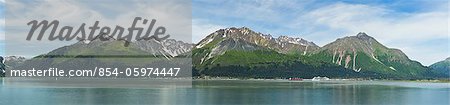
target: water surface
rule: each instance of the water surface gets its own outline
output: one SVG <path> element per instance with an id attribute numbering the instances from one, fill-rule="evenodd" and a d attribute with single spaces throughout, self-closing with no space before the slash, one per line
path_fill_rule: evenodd
<path id="1" fill-rule="evenodd" d="M 316 104 L 322 105 L 329 104 L 362 105 L 360 104 L 373 105 L 385 104 L 398 105 L 449 105 L 450 88 L 449 83 L 434 83 L 412 82 L 380 81 L 337 81 L 315 82 L 309 81 L 295 82 L 283 80 L 196 80 L 192 82 L 192 87 L 166 88 L 110 88 L 106 87 L 102 88 L 70 87 L 59 87 L 55 86 L 43 87 L 13 87 L 5 85 L 4 83 L 0 84 L 0 105 L 130 105 L 153 104 L 161 105 L 166 104 L 189 105 L 208 105 L 212 104 L 223 105 L 235 104 L 246 105 L 251 104 L 256 105 L 305 104 L 305 105 Z M 35 83 L 29 83 L 34 85 Z"/>

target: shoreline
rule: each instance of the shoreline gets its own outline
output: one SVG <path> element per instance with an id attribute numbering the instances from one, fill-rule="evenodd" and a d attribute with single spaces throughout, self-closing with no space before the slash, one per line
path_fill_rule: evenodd
<path id="1" fill-rule="evenodd" d="M 405 82 L 409 82 L 428 83 L 450 83 L 450 79 L 371 79 L 351 78 L 341 78 L 343 79 L 337 78 L 333 78 L 325 80 L 304 79 L 300 80 L 293 80 L 281 78 L 272 79 L 258 78 L 241 78 L 225 77 L 221 77 L 205 78 L 194 77 L 190 78 L 172 78 L 175 80 L 190 80 L 194 81 L 203 80 L 237 80 L 246 81 L 244 80 L 253 81 L 261 81 L 268 80 L 287 81 L 296 82 L 305 81 L 310 82 L 308 81 L 317 82 L 330 81 L 328 82 L 337 81 L 390 81 Z M 103 79 L 101 78 L 79 78 L 77 79 Z M 106 79 L 107 80 L 108 79 L 112 80 L 117 79 L 122 79 L 120 78 L 103 78 Z M 9 77 L 0 77 L 0 81 L 1 80 Z M 137 78 L 136 80 L 145 80 L 145 78 L 141 79 Z M 74 79 L 72 80 L 76 80 L 77 78 L 72 78 Z M 38 79 L 40 78 L 35 78 Z M 65 78 L 68 79 L 70 78 Z"/>
<path id="2" fill-rule="evenodd" d="M 450 83 L 450 78 L 442 79 L 374 79 L 356 78 L 331 78 L 328 80 L 318 80 L 321 81 L 395 81 L 412 82 L 420 82 L 437 83 Z M 298 81 L 296 80 L 289 80 L 289 78 L 277 78 L 273 79 L 259 78 L 243 78 L 225 77 L 212 77 L 208 78 L 200 77 L 193 77 L 192 80 L 283 80 L 294 81 Z M 311 78 L 307 79 L 301 78 L 304 79 L 299 81 L 313 81 L 313 79 Z"/>

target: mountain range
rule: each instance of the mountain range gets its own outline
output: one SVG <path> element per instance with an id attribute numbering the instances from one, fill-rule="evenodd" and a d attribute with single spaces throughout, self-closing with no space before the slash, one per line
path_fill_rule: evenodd
<path id="1" fill-rule="evenodd" d="M 208 35 L 196 44 L 191 44 L 171 39 L 160 41 L 155 40 L 128 42 L 124 40 L 115 39 L 106 35 L 100 35 L 92 40 L 83 40 L 71 45 L 62 47 L 49 52 L 26 61 L 15 68 L 25 68 L 33 66 L 46 67 L 74 67 L 73 64 L 78 64 L 82 63 L 83 66 L 114 65 L 126 66 L 140 64 L 139 66 L 150 66 L 153 61 L 168 60 L 179 57 L 192 57 L 192 76 L 220 76 L 246 78 L 287 78 L 292 77 L 311 78 L 317 76 L 325 76 L 335 78 L 371 78 L 394 79 L 415 79 L 438 78 L 448 78 L 449 75 L 431 68 L 439 68 L 439 66 L 426 67 L 416 61 L 411 60 L 400 50 L 387 47 L 381 44 L 374 38 L 365 33 L 361 32 L 354 36 L 343 37 L 321 47 L 310 41 L 300 38 L 294 38 L 286 36 L 280 36 L 276 38 L 270 35 L 257 32 L 245 27 L 237 28 L 232 27 L 218 30 Z M 118 57 L 122 57 L 122 60 L 108 60 L 108 57 Z M 90 61 L 76 60 L 73 58 L 88 58 Z M 151 59 L 136 60 L 135 58 L 143 58 L 150 57 L 155 57 Z M 123 46 L 124 43 L 130 43 L 128 47 Z M 60 58 L 58 59 L 45 59 L 47 58 Z M 131 59 L 125 60 L 127 57 L 131 57 Z M 107 39 L 106 41 L 98 39 Z"/>
<path id="2" fill-rule="evenodd" d="M 343 78 L 380 78 L 407 79 L 416 78 L 445 77 L 445 75 L 438 73 L 416 61 L 410 60 L 401 50 L 386 47 L 380 43 L 374 38 L 363 32 L 358 33 L 357 35 L 340 38 L 322 47 L 318 46 L 312 42 L 299 38 L 294 38 L 283 36 L 275 38 L 270 35 L 255 32 L 245 27 L 240 28 L 233 28 L 221 29 L 209 35 L 198 43 L 192 52 L 192 56 L 194 67 L 202 74 L 218 76 L 271 77 L 304 77 L 308 78 L 316 76 L 325 76 Z M 274 75 L 265 74 L 268 72 Z"/>
<path id="3" fill-rule="evenodd" d="M 143 40 L 132 42 L 127 42 L 126 40 L 116 39 L 107 35 L 99 35 L 91 40 L 82 40 L 70 45 L 61 47 L 49 52 L 49 53 L 37 56 L 25 61 L 22 64 L 10 69 L 25 70 L 30 70 L 31 68 L 44 70 L 51 68 L 58 68 L 68 70 L 92 69 L 98 67 L 119 68 L 119 70 L 125 70 L 125 68 L 136 67 L 161 67 L 174 66 L 182 68 L 187 68 L 191 69 L 191 61 L 177 57 L 181 54 L 188 54 L 193 46 L 192 44 L 182 42 L 170 39 L 159 41 L 153 39 L 149 40 Z M 183 76 L 190 76 L 191 72 L 189 74 L 183 73 Z M 124 46 L 124 44 L 128 44 L 128 46 Z M 126 71 L 118 71 L 122 73 Z"/>
<path id="4" fill-rule="evenodd" d="M 10 67 L 12 68 L 22 65 L 22 63 L 26 61 L 26 58 L 21 56 L 8 56 L 4 57 L 4 62 L 6 66 L 7 64 L 8 68 Z"/>

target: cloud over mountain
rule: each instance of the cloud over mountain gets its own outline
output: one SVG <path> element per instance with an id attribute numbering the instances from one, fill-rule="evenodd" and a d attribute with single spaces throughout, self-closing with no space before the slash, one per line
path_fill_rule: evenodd
<path id="1" fill-rule="evenodd" d="M 193 15 L 193 19 L 206 20 L 208 25 L 209 24 L 227 27 L 237 27 L 244 26 L 258 30 L 262 30 L 261 32 L 279 35 L 284 35 L 302 37 L 306 39 L 313 40 L 320 46 L 324 45 L 328 42 L 332 41 L 337 38 L 356 34 L 359 32 L 365 32 L 370 33 L 381 42 L 394 47 L 403 49 L 413 59 L 428 65 L 448 56 L 449 41 L 448 32 L 448 1 L 411 1 L 407 0 L 385 1 L 379 1 L 375 0 L 371 1 L 293 1 L 290 0 L 282 1 L 277 0 L 255 1 L 239 1 L 235 2 L 221 1 L 216 1 L 194 0 Z M 448 48 L 443 51 L 442 48 Z"/>

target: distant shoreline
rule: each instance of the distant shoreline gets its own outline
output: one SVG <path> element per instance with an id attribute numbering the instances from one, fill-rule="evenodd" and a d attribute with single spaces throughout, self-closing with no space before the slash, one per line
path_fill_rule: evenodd
<path id="1" fill-rule="evenodd" d="M 432 79 L 378 79 L 360 78 L 331 78 L 328 80 L 324 80 L 327 81 L 402 81 L 419 82 L 446 82 L 450 83 L 450 78 Z M 290 79 L 282 78 L 269 79 L 265 78 L 244 78 L 226 77 L 211 77 L 207 78 L 203 77 L 193 77 L 193 80 L 288 80 Z M 312 78 L 303 78 L 303 80 L 312 80 Z"/>
<path id="2" fill-rule="evenodd" d="M 362 81 L 390 81 L 409 82 L 414 82 L 433 83 L 450 83 L 450 79 L 417 79 L 413 80 L 403 79 L 367 79 L 355 78 L 337 79 L 335 78 L 327 80 L 319 80 L 307 79 L 297 80 L 281 79 L 283 78 L 273 79 L 255 78 L 238 78 L 226 77 L 222 77 L 204 78 L 193 77 L 190 79 L 194 81 L 197 80 L 247 80 L 251 81 L 266 80 L 271 80 L 290 81 L 318 81 L 316 82 L 323 81 Z M 181 80 L 185 79 L 188 80 L 188 78 L 177 78 Z M 0 77 L 0 79 L 7 78 L 9 77 Z M 87 79 L 89 78 L 85 78 L 83 79 Z M 104 78 L 107 79 L 109 78 Z M 94 77 L 93 79 L 95 79 Z M 97 79 L 99 79 L 98 77 Z M 112 78 L 111 80 L 113 80 Z"/>

